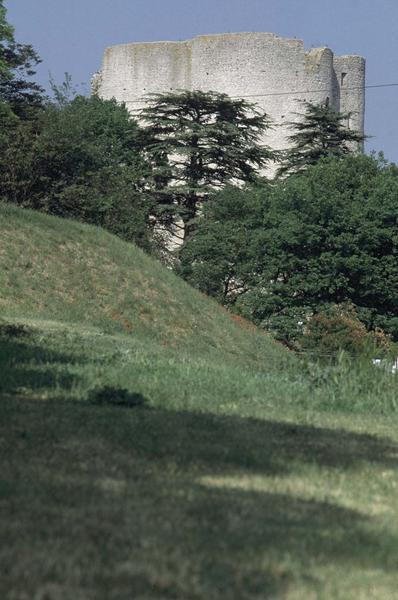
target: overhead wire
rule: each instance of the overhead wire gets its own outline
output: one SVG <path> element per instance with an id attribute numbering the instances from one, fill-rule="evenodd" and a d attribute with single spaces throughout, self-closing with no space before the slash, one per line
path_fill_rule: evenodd
<path id="1" fill-rule="evenodd" d="M 323 89 L 279 91 L 277 91 L 259 94 L 248 94 L 236 96 L 231 96 L 234 98 L 252 98 L 261 97 L 284 96 L 291 96 L 303 94 L 325 93 L 330 92 L 331 88 L 325 88 Z M 387 88 L 398 87 L 398 83 L 386 83 L 384 84 L 372 84 L 361 86 L 342 87 L 340 92 L 355 91 L 361 91 L 366 89 Z M 142 104 L 150 101 L 144 97 L 141 99 L 124 99 L 123 102 Z M 179 91 L 178 89 L 173 91 Z"/>

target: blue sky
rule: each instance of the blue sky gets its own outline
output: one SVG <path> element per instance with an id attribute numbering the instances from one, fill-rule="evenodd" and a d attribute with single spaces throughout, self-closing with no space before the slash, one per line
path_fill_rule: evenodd
<path id="1" fill-rule="evenodd" d="M 244 31 L 268 31 L 283 36 L 303 39 L 306 47 L 328 46 L 337 54 L 362 54 L 367 60 L 367 85 L 398 83 L 398 0 L 5 0 L 9 22 L 14 25 L 18 41 L 32 44 L 43 60 L 38 76 L 41 83 L 47 85 L 50 71 L 56 81 L 61 82 L 65 72 L 70 73 L 75 84 L 88 84 L 91 76 L 100 66 L 104 49 L 113 44 L 140 41 L 171 40 L 187 39 L 199 34 Z M 383 151 L 388 159 L 398 163 L 398 87 L 367 89 L 366 130 L 372 137 L 367 144 L 367 150 Z"/>

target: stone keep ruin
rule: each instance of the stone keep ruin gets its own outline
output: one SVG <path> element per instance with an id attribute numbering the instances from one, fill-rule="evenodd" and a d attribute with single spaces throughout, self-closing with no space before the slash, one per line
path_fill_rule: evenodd
<path id="1" fill-rule="evenodd" d="M 303 113 L 302 101 L 321 103 L 327 100 L 335 110 L 349 114 L 347 127 L 364 133 L 365 81 L 365 59 L 359 56 L 353 55 L 335 57 L 329 48 L 316 48 L 306 51 L 302 40 L 282 38 L 270 33 L 235 33 L 200 36 L 183 42 L 159 42 L 123 44 L 106 49 L 101 70 L 93 79 L 93 89 L 100 97 L 124 102 L 132 113 L 143 107 L 146 94 L 183 90 L 215 91 L 225 93 L 232 97 L 244 98 L 257 105 L 259 110 L 267 113 L 274 126 L 267 133 L 263 141 L 276 150 L 288 148 L 289 144 L 287 137 L 291 132 L 286 124 L 299 118 L 296 113 Z"/>

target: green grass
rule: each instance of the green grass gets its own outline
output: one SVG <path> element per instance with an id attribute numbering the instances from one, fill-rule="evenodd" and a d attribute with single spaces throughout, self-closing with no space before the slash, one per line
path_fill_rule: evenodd
<path id="1" fill-rule="evenodd" d="M 368 364 L 344 362 L 327 369 L 314 364 L 307 365 L 243 321 L 236 320 L 134 248 L 97 229 L 0 205 L 0 598 L 7 600 L 254 599 L 398 599 L 398 485 L 397 378 Z M 144 406 L 125 406 L 139 398 L 145 400 Z"/>

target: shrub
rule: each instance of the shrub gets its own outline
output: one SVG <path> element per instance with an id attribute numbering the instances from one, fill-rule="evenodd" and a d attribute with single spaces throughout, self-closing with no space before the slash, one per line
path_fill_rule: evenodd
<path id="1" fill-rule="evenodd" d="M 5 322 L 2 320 L 0 320 L 0 338 L 10 338 L 21 337 L 25 336 L 31 332 L 28 327 L 22 324 L 16 324 Z"/>
<path id="2" fill-rule="evenodd" d="M 146 400 L 142 394 L 138 393 L 132 393 L 125 389 L 119 388 L 115 388 L 111 386 L 103 386 L 105 387 L 92 389 L 88 395 L 89 402 L 99 405 L 106 405 L 121 406 L 130 408 L 141 407 L 146 404 Z"/>
<path id="3" fill-rule="evenodd" d="M 367 331 L 366 327 L 359 319 L 354 307 L 348 303 L 343 305 L 334 305 L 322 312 L 315 314 L 308 320 L 304 332 L 298 341 L 303 350 L 314 353 L 321 357 L 334 357 L 343 350 L 352 356 L 369 355 L 386 356 L 391 353 L 393 346 L 390 338 L 382 329 L 378 328 L 372 331 Z"/>

